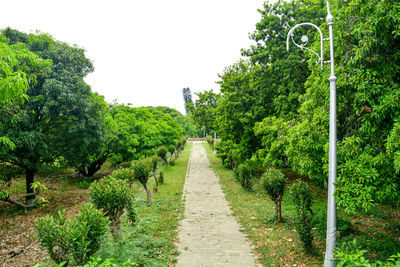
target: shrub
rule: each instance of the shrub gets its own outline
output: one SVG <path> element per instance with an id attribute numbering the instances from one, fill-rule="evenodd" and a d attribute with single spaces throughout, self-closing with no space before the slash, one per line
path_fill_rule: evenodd
<path id="1" fill-rule="evenodd" d="M 56 216 L 48 216 L 36 220 L 36 231 L 38 235 L 39 242 L 47 251 L 52 260 L 57 263 L 65 262 L 71 265 L 81 265 L 86 263 L 91 255 L 99 249 L 101 239 L 108 229 L 108 220 L 100 210 L 96 209 L 94 205 L 90 204 L 85 204 L 81 209 L 80 213 L 72 220 L 66 220 L 65 215 L 65 210 L 57 212 Z"/>
<path id="2" fill-rule="evenodd" d="M 313 213 L 311 209 L 312 202 L 313 200 L 311 191 L 307 183 L 303 182 L 304 181 L 299 180 L 292 185 L 290 189 L 291 189 L 291 195 L 296 207 L 297 217 L 296 226 L 296 230 L 299 235 L 301 241 L 302 241 L 304 249 L 308 252 L 312 252 L 312 241 L 313 239 L 311 222 L 313 217 Z"/>
<path id="3" fill-rule="evenodd" d="M 119 233 L 120 227 L 120 218 L 125 208 L 131 205 L 133 201 L 133 197 L 130 190 L 129 184 L 127 180 L 118 179 L 111 176 L 109 176 L 94 182 L 93 182 L 89 189 L 89 194 L 90 200 L 97 208 L 102 209 L 111 221 L 111 229 L 115 240 L 118 240 Z"/>
<path id="4" fill-rule="evenodd" d="M 156 175 L 157 168 L 158 164 L 158 156 L 154 155 L 150 157 L 150 158 L 152 165 L 152 169 L 153 175 L 155 182 L 155 186 L 153 190 L 155 192 L 159 191 L 158 190 L 158 181 Z"/>
<path id="5" fill-rule="evenodd" d="M 159 148 L 157 152 L 159 157 L 164 161 L 167 166 L 168 164 L 167 155 L 168 149 L 166 147 L 163 146 L 159 147 Z"/>
<path id="6" fill-rule="evenodd" d="M 270 168 L 262 175 L 261 182 L 262 184 L 264 189 L 275 204 L 275 210 L 277 217 L 278 222 L 282 222 L 281 209 L 281 204 L 284 193 L 286 183 L 286 179 L 283 173 L 279 170 L 275 168 Z"/>
<path id="7" fill-rule="evenodd" d="M 143 158 L 133 162 L 132 165 L 134 171 L 134 175 L 135 179 L 139 181 L 142 185 L 146 191 L 147 195 L 147 203 L 150 207 L 151 203 L 151 194 L 148 188 L 147 187 L 147 182 L 149 177 L 149 173 L 151 172 L 152 167 L 152 163 L 150 159 L 148 158 Z"/>
<path id="8" fill-rule="evenodd" d="M 160 184 L 164 184 L 164 172 L 160 171 L 159 175 L 159 179 L 158 179 L 160 183 Z"/>
<path id="9" fill-rule="evenodd" d="M 248 165 L 246 164 L 240 164 L 237 169 L 238 169 L 237 173 L 238 179 L 241 185 L 244 189 L 249 190 L 252 188 L 251 177 L 251 171 Z"/>
<path id="10" fill-rule="evenodd" d="M 127 168 L 123 168 L 119 169 L 116 170 L 111 173 L 111 176 L 120 179 L 122 179 L 130 181 L 130 182 L 134 180 L 134 170 L 128 167 Z"/>
<path id="11" fill-rule="evenodd" d="M 400 264 L 400 253 L 390 256 L 385 262 L 379 261 L 374 262 L 376 263 L 370 263 L 369 259 L 366 258 L 365 255 L 367 251 L 361 249 L 361 247 L 357 244 L 357 240 L 353 239 L 352 241 L 342 243 L 342 245 L 335 250 L 334 254 L 336 259 L 338 263 L 337 265 L 338 267 L 351 266 L 377 267 L 384 267 L 399 266 Z"/>
<path id="12" fill-rule="evenodd" d="M 206 140 L 208 144 L 212 147 L 214 146 L 214 138 L 212 136 L 208 135 L 207 137 L 206 135 Z"/>
<path id="13" fill-rule="evenodd" d="M 172 160 L 172 158 L 176 149 L 175 145 L 172 144 L 168 146 L 168 150 L 170 153 L 170 163 Z"/>

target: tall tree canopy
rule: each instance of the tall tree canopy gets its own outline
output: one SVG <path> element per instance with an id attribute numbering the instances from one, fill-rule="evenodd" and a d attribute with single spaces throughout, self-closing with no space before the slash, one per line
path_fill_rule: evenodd
<path id="1" fill-rule="evenodd" d="M 183 88 L 183 95 L 185 107 L 186 113 L 188 115 L 190 111 L 190 107 L 192 103 L 193 105 L 192 94 L 190 88 L 186 87 L 188 88 Z"/>
<path id="2" fill-rule="evenodd" d="M 70 137 L 72 128 L 79 130 L 82 127 L 90 105 L 91 97 L 90 87 L 84 82 L 83 78 L 94 69 L 90 60 L 85 57 L 84 50 L 77 47 L 72 47 L 65 43 L 54 40 L 49 34 L 26 34 L 10 29 L 5 29 L 2 34 L 10 39 L 10 44 L 23 45 L 43 59 L 51 60 L 52 64 L 49 71 L 42 76 L 38 76 L 36 81 L 30 85 L 26 93 L 30 100 L 23 103 L 17 103 L 9 107 L 9 113 L 2 117 L 2 124 L 0 130 L 0 136 L 6 135 L 15 145 L 15 149 L 5 152 L 0 150 L 0 160 L 14 164 L 25 170 L 27 193 L 32 193 L 31 186 L 34 180 L 34 175 L 43 163 L 50 162 L 65 154 L 71 147 Z"/>

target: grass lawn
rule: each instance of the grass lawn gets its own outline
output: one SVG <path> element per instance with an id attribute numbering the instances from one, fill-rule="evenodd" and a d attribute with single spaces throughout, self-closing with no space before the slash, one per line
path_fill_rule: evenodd
<path id="1" fill-rule="evenodd" d="M 222 165 L 221 160 L 214 155 L 208 144 L 204 143 L 211 166 L 218 176 L 225 195 L 233 211 L 243 228 L 244 232 L 253 244 L 259 262 L 266 266 L 322 266 L 325 252 L 325 237 L 324 230 L 325 226 L 326 194 L 324 190 L 309 183 L 315 198 L 312 208 L 314 212 L 313 228 L 314 239 L 313 244 L 315 249 L 312 255 L 305 253 L 294 227 L 296 210 L 289 196 L 289 190 L 286 189 L 282 204 L 282 215 L 285 222 L 281 224 L 273 221 L 275 212 L 273 203 L 269 198 L 267 194 L 263 192 L 257 179 L 253 179 L 254 183 L 252 192 L 242 188 L 234 178 L 233 171 L 226 168 Z M 338 221 L 337 226 L 340 237 L 337 241 L 339 247 L 343 242 L 356 239 L 360 248 L 368 250 L 367 255 L 374 260 L 378 259 L 382 260 L 393 254 L 400 252 L 400 241 L 399 237 L 400 231 L 400 215 L 399 211 L 387 206 L 379 206 L 367 214 L 361 212 L 352 216 L 345 214 L 342 210 L 338 209 Z M 284 170 L 291 184 L 295 175 Z"/>

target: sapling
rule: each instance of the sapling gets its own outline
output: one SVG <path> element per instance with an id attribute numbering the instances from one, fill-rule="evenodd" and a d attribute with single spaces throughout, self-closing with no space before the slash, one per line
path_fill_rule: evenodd
<path id="1" fill-rule="evenodd" d="M 166 147 L 163 146 L 159 147 L 159 148 L 157 152 L 159 157 L 164 161 L 167 166 L 168 164 L 167 155 L 168 149 Z"/>
<path id="2" fill-rule="evenodd" d="M 133 201 L 133 197 L 130 188 L 128 180 L 123 179 L 119 179 L 116 177 L 109 176 L 102 179 L 93 182 L 89 189 L 89 197 L 90 201 L 98 208 L 104 210 L 105 214 L 110 218 L 111 224 L 110 224 L 113 236 L 117 242 L 119 238 L 120 222 L 120 217 L 123 213 L 125 208 L 129 208 Z"/>
<path id="3" fill-rule="evenodd" d="M 281 206 L 282 198 L 283 197 L 286 183 L 286 179 L 284 175 L 281 171 L 277 169 L 272 167 L 267 170 L 262 176 L 261 181 L 263 188 L 267 193 L 271 199 L 275 204 L 275 210 L 278 222 L 282 222 Z"/>
<path id="4" fill-rule="evenodd" d="M 143 158 L 132 162 L 132 167 L 134 171 L 134 175 L 135 179 L 139 181 L 143 186 L 146 191 L 147 195 L 147 203 L 149 207 L 151 204 L 151 195 L 150 191 L 147 186 L 147 182 L 149 177 L 149 173 L 151 172 L 152 168 L 152 163 L 150 159 L 148 158 Z"/>
<path id="5" fill-rule="evenodd" d="M 172 162 L 172 158 L 174 154 L 176 149 L 175 145 L 172 144 L 168 146 L 168 150 L 170 153 L 170 163 Z"/>

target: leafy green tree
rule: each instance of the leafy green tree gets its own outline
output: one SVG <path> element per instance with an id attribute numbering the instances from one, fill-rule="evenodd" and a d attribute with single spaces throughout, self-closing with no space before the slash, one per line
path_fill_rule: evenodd
<path id="1" fill-rule="evenodd" d="M 264 189 L 270 197 L 272 201 L 274 201 L 275 205 L 275 209 L 277 220 L 278 222 L 282 222 L 281 204 L 285 189 L 286 183 L 286 179 L 284 175 L 279 169 L 274 168 L 270 168 L 262 175 L 261 182 L 262 184 Z"/>
<path id="2" fill-rule="evenodd" d="M 193 105 L 191 109 L 190 115 L 195 124 L 199 127 L 197 128 L 205 127 L 205 131 L 209 133 L 216 131 L 216 110 L 219 96 L 211 90 L 197 93 L 198 98 Z"/>
<path id="3" fill-rule="evenodd" d="M 53 39 L 49 34 L 25 34 L 8 28 L 2 33 L 10 39 L 11 44 L 18 44 L 21 40 L 27 48 L 43 59 L 48 59 L 53 62 L 50 71 L 38 77 L 35 83 L 31 84 L 26 93 L 29 97 L 29 102 L 15 104 L 9 107 L 9 113 L 2 117 L 2 124 L 0 130 L 0 136 L 7 136 L 15 145 L 15 149 L 5 152 L 0 150 L 0 161 L 8 162 L 18 166 L 25 170 L 27 195 L 33 193 L 32 185 L 34 181 L 34 175 L 40 168 L 43 163 L 49 163 L 63 156 L 71 147 L 69 130 L 71 127 L 77 129 L 83 124 L 83 118 L 87 115 L 90 98 L 90 88 L 82 79 L 93 70 L 92 62 L 84 56 L 84 50 Z M 32 204 L 34 196 L 27 198 L 27 204 Z"/>
<path id="4" fill-rule="evenodd" d="M 145 190 L 147 195 L 147 205 L 151 207 L 151 193 L 147 186 L 148 178 L 153 166 L 152 162 L 150 158 L 141 158 L 141 159 L 133 161 L 132 163 L 132 167 L 134 171 L 134 175 L 135 179 L 141 183 Z"/>
<path id="5" fill-rule="evenodd" d="M 167 107 L 162 106 L 158 106 L 153 108 L 162 112 L 169 115 L 179 123 L 183 128 L 183 133 L 185 136 L 192 137 L 196 137 L 197 133 L 197 130 L 194 124 L 190 122 L 189 115 L 185 116 L 175 109 L 174 109 Z"/>

